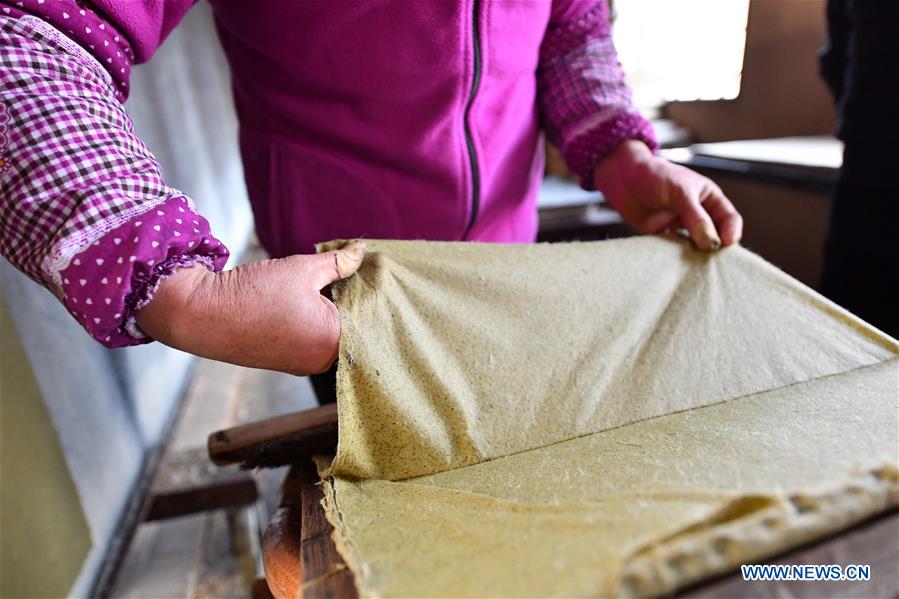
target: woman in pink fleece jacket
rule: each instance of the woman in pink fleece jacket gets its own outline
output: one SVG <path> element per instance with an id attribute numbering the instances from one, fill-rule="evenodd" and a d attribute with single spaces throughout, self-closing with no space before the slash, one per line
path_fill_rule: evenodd
<path id="1" fill-rule="evenodd" d="M 188 197 L 165 183 L 156 160 L 134 133 L 121 104 L 127 95 L 131 65 L 146 61 L 190 7 L 192 0 L 138 1 L 120 0 L 0 0 L 0 250 L 14 265 L 51 290 L 93 337 L 111 348 L 147 342 L 153 338 L 189 352 L 239 364 L 302 374 L 325 371 L 336 357 L 340 323 L 336 308 L 319 290 L 355 269 L 365 252 L 362 242 L 325 255 L 309 255 L 315 242 L 336 238 L 414 238 L 529 243 L 536 237 L 536 192 L 542 176 L 541 130 L 549 135 L 585 188 L 599 188 L 627 222 L 644 233 L 685 226 L 701 248 L 714 249 L 740 240 L 742 220 L 713 182 L 654 156 L 655 143 L 650 125 L 634 109 L 613 47 L 606 0 L 501 1 L 251 2 L 213 0 L 217 28 L 231 67 L 246 180 L 260 239 L 273 258 L 219 273 L 229 255 Z"/>

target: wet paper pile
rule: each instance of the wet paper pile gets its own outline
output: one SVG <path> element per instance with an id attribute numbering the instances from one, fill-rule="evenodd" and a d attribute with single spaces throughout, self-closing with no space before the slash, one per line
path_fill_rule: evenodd
<path id="1" fill-rule="evenodd" d="M 897 460 L 899 344 L 740 247 L 704 254 L 678 238 L 645 237 L 594 243 L 510 246 L 373 240 L 360 271 L 333 290 L 343 318 L 338 379 L 339 447 L 332 464 L 322 465 L 326 512 L 335 529 L 335 540 L 363 596 L 564 596 L 657 595 L 820 537 L 899 504 Z"/>

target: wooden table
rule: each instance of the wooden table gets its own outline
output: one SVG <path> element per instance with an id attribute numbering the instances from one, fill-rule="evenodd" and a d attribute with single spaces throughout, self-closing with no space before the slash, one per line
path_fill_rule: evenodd
<path id="1" fill-rule="evenodd" d="M 280 506 L 271 519 L 263 541 L 263 556 L 268 584 L 275 598 L 331 599 L 336 598 L 355 599 L 358 595 L 352 574 L 337 551 L 331 539 L 332 528 L 321 505 L 322 491 L 316 471 L 310 460 L 292 467 L 283 485 Z M 899 509 L 866 521 L 837 535 L 799 548 L 764 562 L 782 564 L 870 564 L 873 580 L 865 582 L 745 582 L 738 572 L 707 581 L 684 590 L 677 596 L 694 599 L 709 599 L 719 597 L 899 597 Z"/>
<path id="2" fill-rule="evenodd" d="M 831 195 L 835 187 L 842 161 L 842 143 L 832 136 L 806 136 L 693 144 L 686 147 L 661 150 L 660 154 L 667 159 L 712 177 L 721 176 Z"/>

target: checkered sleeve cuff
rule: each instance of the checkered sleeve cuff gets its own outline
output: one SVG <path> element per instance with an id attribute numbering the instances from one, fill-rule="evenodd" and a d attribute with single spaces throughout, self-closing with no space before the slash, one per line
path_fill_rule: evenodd
<path id="1" fill-rule="evenodd" d="M 219 271 L 227 260 L 228 251 L 212 234 L 208 223 L 197 214 L 190 199 L 165 183 L 159 164 L 137 136 L 117 96 L 114 81 L 93 56 L 51 26 L 34 16 L 0 16 L 0 252 L 15 266 L 54 293 L 91 336 L 110 347 L 130 345 L 149 341 L 134 324 L 134 313 L 150 300 L 159 282 L 179 268 L 200 263 Z"/>
<path id="2" fill-rule="evenodd" d="M 636 110 L 613 44 L 607 2 L 599 1 L 588 12 L 569 20 L 550 23 L 541 46 L 538 70 L 538 105 L 542 124 L 548 137 L 560 150 L 569 168 L 578 176 L 583 187 L 592 189 L 592 171 L 598 161 L 623 141 L 630 139 L 642 140 L 654 151 L 657 145 L 651 126 Z"/>
<path id="3" fill-rule="evenodd" d="M 613 115 L 597 123 L 580 135 L 568 141 L 562 151 L 569 169 L 578 176 L 581 185 L 584 189 L 591 190 L 595 189 L 593 182 L 593 172 L 598 162 L 625 140 L 640 140 L 654 152 L 659 148 L 651 124 L 638 113 L 627 112 Z"/>

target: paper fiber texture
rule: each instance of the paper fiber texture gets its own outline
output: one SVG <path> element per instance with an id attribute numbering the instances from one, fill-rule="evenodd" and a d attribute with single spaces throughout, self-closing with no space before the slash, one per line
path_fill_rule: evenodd
<path id="1" fill-rule="evenodd" d="M 338 453 L 326 478 L 326 502 L 338 545 L 366 596 L 512 596 L 656 594 L 834 530 L 899 502 L 897 470 L 897 344 L 740 247 L 704 254 L 673 238 L 636 238 L 598 243 L 516 246 L 414 242 L 372 242 L 361 270 L 334 291 L 342 316 L 338 394 L 340 425 Z"/>

